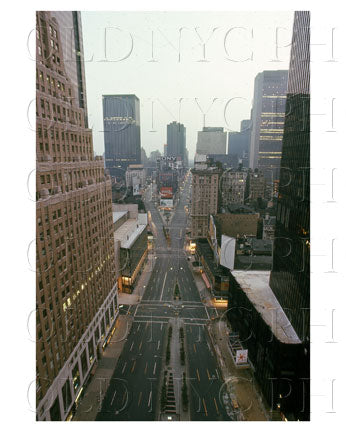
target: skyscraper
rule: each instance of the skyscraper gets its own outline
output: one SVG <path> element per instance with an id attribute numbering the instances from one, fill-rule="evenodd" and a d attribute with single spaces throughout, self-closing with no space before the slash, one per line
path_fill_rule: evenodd
<path id="1" fill-rule="evenodd" d="M 51 16 L 55 19 L 60 30 L 60 39 L 64 61 L 65 71 L 67 76 L 75 88 L 75 94 L 76 102 L 80 108 L 84 109 L 85 119 L 85 126 L 88 127 L 87 104 L 86 95 L 84 62 L 82 57 L 83 55 L 83 44 L 81 18 L 80 13 L 76 11 L 71 12 L 69 11 L 51 11 Z"/>
<path id="2" fill-rule="evenodd" d="M 228 155 L 236 155 L 239 161 L 240 159 L 244 167 L 248 167 L 248 157 L 250 145 L 251 133 L 251 120 L 241 120 L 241 127 L 240 132 L 233 132 L 228 134 Z"/>
<path id="3" fill-rule="evenodd" d="M 124 179 L 126 170 L 129 164 L 141 164 L 141 149 L 140 126 L 140 107 L 138 97 L 134 95 L 102 95 L 103 108 L 104 128 L 105 160 L 106 167 L 109 171 L 111 176 Z"/>
<path id="4" fill-rule="evenodd" d="M 201 154 L 207 154 L 205 155 L 212 154 L 226 154 L 226 150 L 227 134 L 222 127 L 203 127 L 203 130 L 198 132 L 198 138 L 196 148 L 196 153 Z"/>
<path id="5" fill-rule="evenodd" d="M 186 129 L 184 125 L 175 121 L 167 125 L 167 156 L 175 156 L 179 159 L 184 163 L 186 163 Z"/>
<path id="6" fill-rule="evenodd" d="M 284 124 L 288 70 L 278 70 L 276 71 L 263 71 L 256 76 L 255 81 L 252 116 L 252 127 L 250 147 L 249 167 L 253 169 L 257 168 L 261 170 L 270 184 L 279 179 L 279 174 L 281 157 L 283 126 Z"/>
<path id="7" fill-rule="evenodd" d="M 273 262 L 273 269 L 270 281 L 271 286 L 281 305 L 287 309 L 293 325 L 302 340 L 309 336 L 310 273 L 310 177 L 309 173 L 310 161 L 310 75 L 309 63 L 310 59 L 309 44 L 310 40 L 309 33 L 310 12 L 295 12 L 292 48 L 289 73 L 286 116 L 284 129 L 277 215 Z"/>
<path id="8" fill-rule="evenodd" d="M 102 157 L 93 157 L 92 131 L 86 127 L 85 79 L 82 70 L 83 53 L 81 42 L 80 14 L 76 12 L 36 12 L 36 85 L 37 93 L 36 140 L 37 154 L 36 177 L 37 200 L 36 207 L 36 222 L 37 279 L 36 292 L 37 311 L 36 358 L 37 364 L 36 395 L 38 420 L 63 420 L 68 417 L 80 395 L 97 357 L 114 326 L 118 312 L 117 299 L 117 271 L 115 267 L 111 194 L 111 181 L 105 174 Z M 66 42 L 67 46 L 72 45 L 73 52 L 79 51 L 80 62 L 65 67 L 65 52 L 59 22 L 63 26 L 72 24 L 72 32 L 62 32 L 66 36 L 72 34 L 72 39 Z"/>
<path id="9" fill-rule="evenodd" d="M 310 343 L 310 26 L 310 12 L 306 11 L 295 12 L 289 73 L 285 123 L 284 128 L 280 179 L 273 258 L 273 267 L 270 279 L 270 285 L 276 297 L 288 316 L 304 347 L 304 353 L 302 358 L 297 359 L 300 380 L 305 379 L 304 393 L 297 391 L 297 414 L 300 419 L 308 420 L 310 415 L 309 410 L 309 387 L 310 367 L 309 363 Z M 306 407 L 302 412 L 301 406 Z"/>

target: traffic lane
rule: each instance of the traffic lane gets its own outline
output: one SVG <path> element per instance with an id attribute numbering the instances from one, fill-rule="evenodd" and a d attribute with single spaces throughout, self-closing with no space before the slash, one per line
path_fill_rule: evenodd
<path id="1" fill-rule="evenodd" d="M 155 265 L 147 285 L 144 293 L 142 297 L 143 300 L 157 298 L 159 294 L 159 289 L 162 282 L 163 282 L 162 275 L 163 270 L 166 268 L 166 257 L 158 256 L 155 260 Z"/>
<path id="2" fill-rule="evenodd" d="M 166 299 L 167 297 L 168 288 L 166 286 L 167 282 L 171 283 L 172 278 L 171 271 L 169 265 L 169 261 L 167 257 L 163 258 L 160 258 L 160 266 L 158 267 L 148 285 L 148 289 L 143 299 L 145 300 L 149 299 L 162 301 Z M 166 290 L 166 295 L 164 294 Z"/>
<path id="3" fill-rule="evenodd" d="M 162 287 L 160 298 L 160 300 L 167 302 L 167 301 L 171 301 L 175 298 L 174 297 L 175 286 L 177 282 L 177 271 L 175 270 L 176 266 L 176 260 L 173 258 L 170 263 L 167 267 L 165 275 L 165 283 Z"/>
<path id="4" fill-rule="evenodd" d="M 193 276 L 189 267 L 186 261 L 185 260 L 181 260 L 179 264 L 180 267 L 179 278 L 181 284 L 184 290 L 184 300 L 188 300 L 201 301 L 200 295 Z"/>
<path id="5" fill-rule="evenodd" d="M 220 392 L 222 385 L 216 377 L 216 371 L 212 376 L 211 374 L 213 370 L 212 364 L 205 365 L 202 368 L 200 359 L 204 354 L 201 350 L 197 348 L 198 355 L 196 355 L 194 362 L 191 351 L 193 348 L 190 349 L 191 365 L 189 368 L 191 376 L 193 377 L 193 381 L 191 383 L 191 387 L 193 394 L 193 403 L 191 413 L 192 420 L 203 420 L 205 416 L 210 420 L 230 420 L 227 415 L 220 399 Z M 201 408 L 201 401 L 203 402 L 203 406 Z"/>
<path id="6" fill-rule="evenodd" d="M 157 399 L 158 386 L 157 384 L 161 369 L 163 353 L 163 344 L 162 342 L 164 334 L 167 330 L 167 325 L 156 323 L 139 323 L 134 329 L 125 346 L 121 358 L 118 363 L 109 386 L 102 406 L 102 410 L 98 415 L 97 420 L 154 420 L 155 414 L 155 406 Z"/>
<path id="7" fill-rule="evenodd" d="M 223 382 L 221 376 L 215 356 L 206 334 L 205 326 L 186 326 L 187 330 L 188 353 L 189 367 L 189 372 L 191 380 L 191 389 L 194 395 L 193 400 L 193 408 L 191 412 L 193 420 L 209 419 L 210 420 L 231 420 L 227 414 L 220 396 L 220 392 L 223 386 Z"/>

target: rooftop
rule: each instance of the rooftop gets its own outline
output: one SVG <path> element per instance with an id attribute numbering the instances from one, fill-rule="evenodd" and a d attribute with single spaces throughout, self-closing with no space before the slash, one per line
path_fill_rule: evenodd
<path id="1" fill-rule="evenodd" d="M 228 276 L 228 271 L 222 267 L 217 265 L 214 260 L 214 254 L 207 240 L 205 239 L 198 239 L 196 242 L 197 250 L 200 255 L 202 255 L 210 270 L 213 274 L 215 276 Z"/>
<path id="2" fill-rule="evenodd" d="M 273 246 L 271 240 L 261 239 L 252 238 L 248 239 L 248 243 L 249 242 L 254 254 L 256 255 L 259 254 L 266 254 L 271 255 Z"/>
<path id="3" fill-rule="evenodd" d="M 241 214 L 253 214 L 258 213 L 252 207 L 242 204 L 236 204 L 238 203 L 232 204 L 232 203 L 227 205 L 227 211 L 228 213 Z"/>
<path id="4" fill-rule="evenodd" d="M 234 268 L 238 270 L 259 270 L 263 271 L 272 269 L 272 257 L 265 255 L 235 255 Z"/>
<path id="5" fill-rule="evenodd" d="M 129 219 L 121 225 L 114 233 L 114 240 L 121 240 L 121 247 L 125 249 L 130 249 L 133 244 L 144 230 L 146 229 L 146 225 L 139 224 L 138 219 Z"/>
<path id="6" fill-rule="evenodd" d="M 125 215 L 127 214 L 127 211 L 121 211 L 119 212 L 113 212 L 113 223 L 115 223 Z"/>
<path id="7" fill-rule="evenodd" d="M 274 216 L 269 216 L 268 218 L 264 218 L 263 220 L 263 224 L 266 226 L 275 226 L 276 222 L 276 217 Z"/>
<path id="8" fill-rule="evenodd" d="M 215 225 L 216 231 L 216 237 L 219 244 L 221 244 L 221 238 L 222 234 L 226 235 L 230 237 L 234 237 L 247 235 L 248 236 L 257 234 L 258 214 L 255 213 L 251 214 L 238 214 L 227 213 L 223 214 L 217 214 L 212 216 Z"/>
<path id="9" fill-rule="evenodd" d="M 198 168 L 198 166 L 195 166 L 195 167 L 191 169 L 191 173 L 194 174 L 199 174 L 203 175 L 221 174 L 222 172 L 223 171 L 216 166 L 203 166 L 203 168 Z"/>
<path id="10" fill-rule="evenodd" d="M 128 167 L 129 172 L 131 170 L 141 170 L 145 167 L 144 166 L 143 164 L 130 164 Z"/>
<path id="11" fill-rule="evenodd" d="M 240 286 L 256 309 L 271 329 L 277 339 L 284 343 L 293 344 L 297 344 L 301 342 L 290 322 L 270 287 L 269 284 L 270 271 L 248 271 L 236 270 L 231 272 L 232 275 Z"/>
<path id="12" fill-rule="evenodd" d="M 196 164 L 196 162 L 206 162 L 207 160 L 207 155 L 203 154 L 196 153 L 194 160 Z"/>

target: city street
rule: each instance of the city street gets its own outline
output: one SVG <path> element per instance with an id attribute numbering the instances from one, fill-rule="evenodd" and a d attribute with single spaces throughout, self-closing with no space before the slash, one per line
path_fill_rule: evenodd
<path id="1" fill-rule="evenodd" d="M 169 229 L 171 238 L 171 245 L 167 242 L 162 229 L 163 221 L 150 196 L 151 190 L 147 191 L 145 201 L 147 209 L 151 214 L 151 219 L 155 234 L 154 264 L 149 281 L 144 290 L 140 303 L 123 307 L 121 313 L 133 316 L 133 323 L 122 352 L 102 403 L 102 407 L 96 420 L 155 420 L 159 419 L 160 374 L 162 370 L 166 336 L 169 319 L 177 319 L 185 328 L 188 350 L 187 355 L 188 367 L 187 379 L 189 391 L 189 408 L 191 420 L 231 420 L 224 409 L 220 395 L 222 380 L 215 355 L 205 329 L 205 324 L 212 318 L 217 316 L 216 309 L 203 304 L 187 261 L 184 245 L 187 217 L 184 206 L 188 203 L 190 180 L 187 180 L 177 203 Z M 174 291 L 177 283 L 179 287 L 180 299 L 174 301 Z"/>

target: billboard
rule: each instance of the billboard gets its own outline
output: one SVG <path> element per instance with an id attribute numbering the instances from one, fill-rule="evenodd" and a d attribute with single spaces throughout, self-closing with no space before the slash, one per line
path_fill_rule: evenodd
<path id="1" fill-rule="evenodd" d="M 236 240 L 235 238 L 224 235 L 222 235 L 221 240 L 220 264 L 221 265 L 229 269 L 229 270 L 233 270 L 234 268 L 235 252 Z"/>
<path id="2" fill-rule="evenodd" d="M 171 187 L 161 187 L 160 191 L 161 197 L 166 198 L 172 198 L 173 196 L 173 188 Z"/>
<path id="3" fill-rule="evenodd" d="M 133 196 L 136 196 L 141 195 L 140 189 L 140 185 L 138 184 L 134 184 L 133 187 Z"/>
<path id="4" fill-rule="evenodd" d="M 164 207 L 168 207 L 172 208 L 173 206 L 173 199 L 161 199 L 160 201 L 160 205 Z"/>
<path id="5" fill-rule="evenodd" d="M 156 159 L 158 161 L 156 162 L 165 161 L 176 161 L 177 157 L 176 159 L 176 156 L 164 156 L 160 157 Z"/>
<path id="6" fill-rule="evenodd" d="M 242 364 L 247 363 L 248 355 L 248 350 L 246 349 L 244 350 L 237 350 L 236 353 L 236 364 Z"/>

